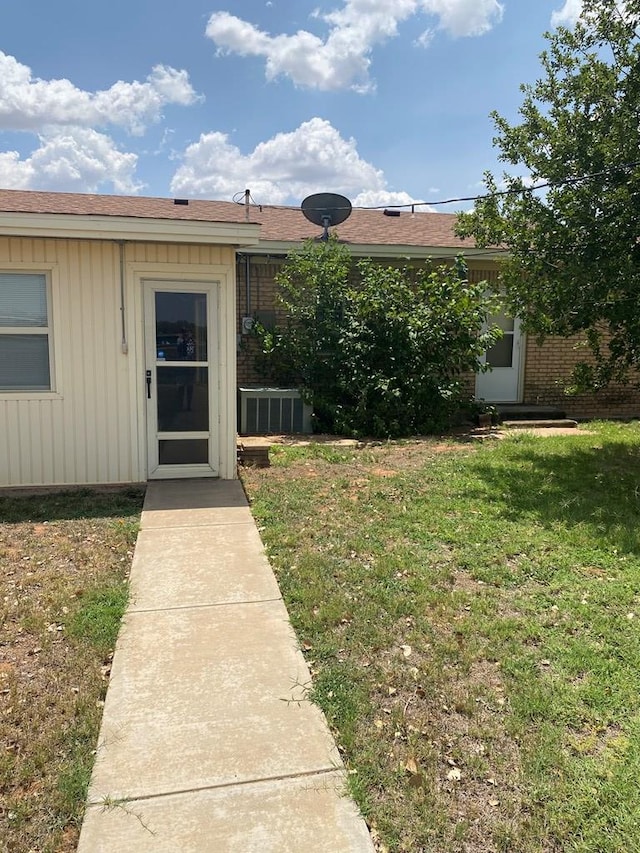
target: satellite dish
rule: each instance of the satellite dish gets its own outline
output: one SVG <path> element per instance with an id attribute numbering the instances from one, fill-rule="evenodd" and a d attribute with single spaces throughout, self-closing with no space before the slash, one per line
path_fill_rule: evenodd
<path id="1" fill-rule="evenodd" d="M 324 228 L 324 232 L 321 238 L 324 242 L 328 240 L 328 230 L 330 226 L 342 223 L 349 217 L 352 211 L 351 202 L 344 196 L 331 193 L 319 193 L 308 196 L 304 199 L 301 205 L 302 212 L 307 220 Z"/>

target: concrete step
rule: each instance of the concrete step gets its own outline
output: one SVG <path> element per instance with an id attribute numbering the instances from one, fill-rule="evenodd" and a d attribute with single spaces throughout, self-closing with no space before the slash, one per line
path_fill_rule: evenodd
<path id="1" fill-rule="evenodd" d="M 564 429 L 571 428 L 576 428 L 578 424 L 576 420 L 565 418 L 560 418 L 556 419 L 514 420 L 506 420 L 502 422 L 501 427 L 508 429 L 523 429 L 560 428 Z"/>
<path id="2" fill-rule="evenodd" d="M 243 442 L 238 442 L 237 447 L 237 456 L 238 464 L 245 466 L 260 467 L 270 467 L 270 460 L 269 455 L 270 443 L 266 442 L 255 442 L 246 444 Z"/>
<path id="3" fill-rule="evenodd" d="M 503 421 L 531 420 L 562 420 L 566 418 L 566 412 L 558 407 L 529 404 L 499 404 L 495 407 Z"/>

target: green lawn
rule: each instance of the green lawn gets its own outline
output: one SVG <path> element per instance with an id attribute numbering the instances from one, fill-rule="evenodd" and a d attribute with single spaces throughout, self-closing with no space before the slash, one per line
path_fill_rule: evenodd
<path id="1" fill-rule="evenodd" d="M 319 445 L 273 449 L 271 470 L 245 470 L 243 479 L 298 636 L 313 673 L 310 695 L 325 711 L 347 765 L 352 790 L 382 851 L 529 851 L 640 851 L 640 424 L 599 423 L 573 436 L 539 437 L 518 434 L 501 441 L 427 440 L 343 450 Z"/>

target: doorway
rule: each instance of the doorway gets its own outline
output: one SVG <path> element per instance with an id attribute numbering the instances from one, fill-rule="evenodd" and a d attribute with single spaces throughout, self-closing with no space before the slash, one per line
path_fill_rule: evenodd
<path id="1" fill-rule="evenodd" d="M 520 401 L 521 385 L 521 364 L 523 348 L 523 339 L 520 320 L 503 313 L 492 315 L 488 318 L 489 326 L 498 325 L 503 331 L 503 337 L 487 350 L 480 363 L 491 365 L 491 369 L 477 374 L 476 383 L 476 398 L 495 403 L 515 403 Z"/>
<path id="2" fill-rule="evenodd" d="M 148 473 L 149 479 L 219 476 L 218 373 L 216 330 L 217 304 L 217 283 L 177 282 L 145 280 L 144 285 L 145 350 L 145 396 L 146 400 Z"/>

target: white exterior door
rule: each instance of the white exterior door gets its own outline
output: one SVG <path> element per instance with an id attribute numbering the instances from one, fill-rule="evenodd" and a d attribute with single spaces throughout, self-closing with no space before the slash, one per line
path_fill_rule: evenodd
<path id="1" fill-rule="evenodd" d="M 503 331 L 503 337 L 487 350 L 480 362 L 491 366 L 487 372 L 478 373 L 476 381 L 476 398 L 495 403 L 515 403 L 520 401 L 523 343 L 520 320 L 503 314 L 489 316 L 489 325 L 499 325 Z"/>
<path id="2" fill-rule="evenodd" d="M 147 425 L 148 478 L 217 477 L 219 464 L 218 397 L 219 375 L 217 335 L 217 283 L 177 282 L 146 280 L 144 286 L 145 344 L 145 393 Z"/>

